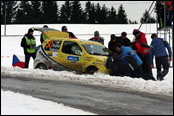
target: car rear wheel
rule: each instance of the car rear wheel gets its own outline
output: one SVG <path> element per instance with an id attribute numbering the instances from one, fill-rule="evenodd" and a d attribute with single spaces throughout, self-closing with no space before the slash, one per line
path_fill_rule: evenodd
<path id="1" fill-rule="evenodd" d="M 88 67 L 86 71 L 86 73 L 91 74 L 93 74 L 98 71 L 98 68 L 94 67 Z"/>
<path id="2" fill-rule="evenodd" d="M 39 64 L 37 67 L 38 69 L 47 70 L 47 67 L 43 64 Z"/>

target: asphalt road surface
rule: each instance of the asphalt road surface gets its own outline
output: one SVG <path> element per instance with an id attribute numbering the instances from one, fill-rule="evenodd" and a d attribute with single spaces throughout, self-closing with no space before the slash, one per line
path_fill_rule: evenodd
<path id="1" fill-rule="evenodd" d="M 16 77 L 11 78 L 6 76 L 1 75 L 1 89 L 6 90 L 8 90 L 21 93 L 23 94 L 30 95 L 37 98 L 54 101 L 59 103 L 63 103 L 65 105 L 80 109 L 94 113 L 102 115 L 173 115 L 173 96 L 166 96 L 152 95 L 144 93 L 136 92 L 132 92 L 124 90 L 125 89 L 117 88 L 105 87 L 97 85 L 91 85 L 87 84 L 68 81 L 59 81 L 37 80 L 20 78 Z"/>

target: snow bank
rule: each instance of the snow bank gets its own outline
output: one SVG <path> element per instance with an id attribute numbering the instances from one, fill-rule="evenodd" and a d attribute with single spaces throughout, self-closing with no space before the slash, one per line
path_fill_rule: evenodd
<path id="1" fill-rule="evenodd" d="M 5 91 L 1 90 L 1 115 L 95 115 L 92 113 L 86 112 L 81 110 L 65 106 L 63 104 L 59 104 L 54 102 L 38 99 L 33 97 L 21 94 L 8 91 Z"/>
<path id="2" fill-rule="evenodd" d="M 30 69 L 23 69 L 16 67 L 17 68 L 2 67 L 1 65 L 1 74 L 3 75 L 7 75 L 15 77 L 18 76 L 23 76 L 20 78 L 28 78 L 48 80 L 66 80 L 80 82 L 88 84 L 97 85 L 108 86 L 118 88 L 123 88 L 132 91 L 144 92 L 146 93 L 163 95 L 172 96 L 173 94 L 173 69 L 174 68 L 170 69 L 169 73 L 164 79 L 164 81 L 150 81 L 152 80 L 146 81 L 140 78 L 139 79 L 137 78 L 123 77 L 111 76 L 100 73 L 96 73 L 93 75 L 86 75 L 88 74 L 79 75 L 72 72 L 64 71 L 54 71 L 50 70 Z M 152 72 L 156 72 L 156 70 L 155 70 Z"/>

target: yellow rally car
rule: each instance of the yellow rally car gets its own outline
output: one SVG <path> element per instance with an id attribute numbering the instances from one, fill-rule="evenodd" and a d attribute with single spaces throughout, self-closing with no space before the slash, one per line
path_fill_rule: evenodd
<path id="1" fill-rule="evenodd" d="M 36 57 L 34 61 L 34 68 L 47 69 L 51 69 L 61 71 L 61 70 L 76 71 L 82 73 L 87 73 L 92 74 L 97 71 L 103 72 L 104 73 L 109 74 L 109 69 L 106 68 L 105 65 L 109 52 L 107 48 L 103 45 L 97 42 L 80 40 L 78 39 L 71 39 L 69 38 L 69 34 L 64 32 L 60 32 L 60 31 L 48 28 L 49 29 L 41 28 L 34 28 L 35 30 L 40 31 L 45 34 L 47 38 L 40 47 L 37 52 Z"/>

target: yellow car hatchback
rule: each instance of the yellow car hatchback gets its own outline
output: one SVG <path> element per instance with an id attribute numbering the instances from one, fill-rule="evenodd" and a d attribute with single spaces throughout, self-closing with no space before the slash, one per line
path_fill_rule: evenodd
<path id="1" fill-rule="evenodd" d="M 103 72 L 104 73 L 109 74 L 109 69 L 106 68 L 105 65 L 109 51 L 105 46 L 97 42 L 81 40 L 77 39 L 71 39 L 69 38 L 67 33 L 61 32 L 57 30 L 51 30 L 47 29 L 46 31 L 40 28 L 41 29 L 34 29 L 40 31 L 46 34 L 47 38 L 43 43 L 39 49 L 38 49 L 36 57 L 34 61 L 34 68 L 47 69 L 51 69 L 61 71 L 61 70 L 76 71 L 82 73 L 87 73 L 92 74 L 97 71 Z"/>

